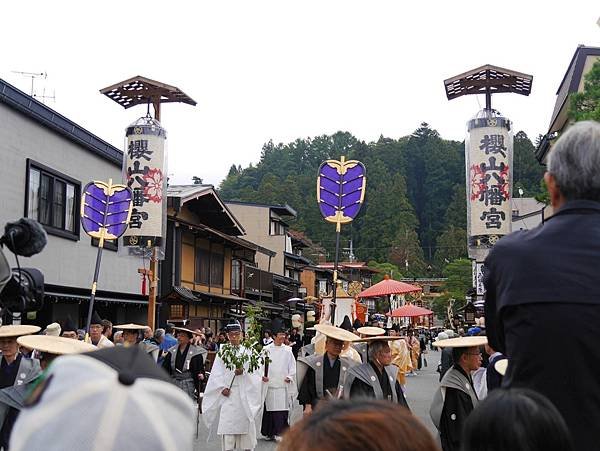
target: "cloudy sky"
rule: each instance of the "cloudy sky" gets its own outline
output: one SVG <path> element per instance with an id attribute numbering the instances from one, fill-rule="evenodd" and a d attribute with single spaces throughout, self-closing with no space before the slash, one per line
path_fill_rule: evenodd
<path id="1" fill-rule="evenodd" d="M 47 72 L 47 79 L 35 80 L 35 93 L 57 96 L 46 104 L 118 147 L 123 148 L 124 127 L 146 113 L 144 106 L 125 110 L 99 93 L 99 89 L 138 74 L 177 86 L 199 103 L 196 107 L 174 103 L 163 107 L 163 123 L 169 134 L 169 172 L 176 183 L 188 183 L 194 174 L 217 185 L 233 163 L 245 166 L 259 160 L 262 144 L 270 139 L 281 142 L 344 130 L 366 141 L 408 135 L 425 120 L 445 138 L 463 140 L 466 121 L 486 102 L 483 97 L 469 96 L 447 102 L 442 80 L 487 63 L 534 75 L 533 90 L 529 98 L 508 93 L 494 97 L 493 104 L 531 137 L 547 131 L 557 89 L 578 44 L 600 46 L 600 3 L 596 0 L 545 1 L 509 0 L 495 2 L 441 1 L 262 0 L 174 2 L 107 0 L 100 2 L 33 1 L 5 2 L 2 7 L 0 78 L 29 93 L 31 80 L 12 71 Z"/>

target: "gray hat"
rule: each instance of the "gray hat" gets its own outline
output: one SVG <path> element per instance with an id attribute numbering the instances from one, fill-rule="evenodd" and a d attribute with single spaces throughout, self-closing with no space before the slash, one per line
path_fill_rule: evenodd
<path id="1" fill-rule="evenodd" d="M 71 449 L 90 449 L 102 442 L 105 451 L 133 449 L 174 450 L 188 450 L 193 448 L 195 409 L 191 400 L 184 392 L 170 382 L 163 370 L 138 347 L 127 348 L 119 346 L 87 353 L 62 356 L 56 359 L 42 378 L 37 402 L 21 410 L 10 439 L 10 451 L 43 449 L 47 451 L 59 451 Z M 160 405 L 160 415 L 156 415 L 155 409 Z M 68 339 L 71 347 L 77 341 Z"/>

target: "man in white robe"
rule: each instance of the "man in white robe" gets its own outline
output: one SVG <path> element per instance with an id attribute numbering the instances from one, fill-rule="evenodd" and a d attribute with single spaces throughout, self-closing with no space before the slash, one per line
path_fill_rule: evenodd
<path id="1" fill-rule="evenodd" d="M 242 450 L 253 450 L 257 444 L 255 420 L 262 405 L 261 380 L 260 369 L 250 374 L 247 362 L 244 367 L 233 370 L 227 368 L 220 355 L 228 346 L 233 347 L 234 352 L 241 354 L 251 352 L 241 344 L 241 327 L 238 323 L 227 325 L 227 332 L 229 344 L 223 345 L 213 364 L 203 398 L 203 419 L 208 428 L 212 431 L 217 427 L 216 433 L 221 437 L 223 451 Z"/>
<path id="2" fill-rule="evenodd" d="M 288 418 L 291 405 L 297 394 L 295 381 L 296 369 L 296 362 L 291 347 L 284 345 L 286 334 L 282 324 L 272 328 L 275 342 L 263 348 L 269 359 L 262 381 L 266 384 L 266 394 L 261 427 L 261 433 L 266 439 L 280 441 L 282 433 L 289 427 Z"/>

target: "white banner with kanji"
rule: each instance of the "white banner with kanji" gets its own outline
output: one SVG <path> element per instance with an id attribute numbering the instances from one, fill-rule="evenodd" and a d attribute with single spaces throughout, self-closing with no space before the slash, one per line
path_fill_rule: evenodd
<path id="1" fill-rule="evenodd" d="M 470 129 L 468 156 L 468 191 L 470 236 L 491 235 L 504 235 L 511 232 L 511 177 L 512 169 L 509 165 L 512 152 L 512 137 L 507 129 L 502 127 L 480 127 Z"/>
<path id="2" fill-rule="evenodd" d="M 132 127 L 127 136 L 125 175 L 128 184 L 131 188 L 133 193 L 133 206 L 130 224 L 124 235 L 124 245 L 146 246 L 146 243 L 135 242 L 141 239 L 158 238 L 163 236 L 163 204 L 166 194 L 166 178 L 164 173 L 165 159 L 164 149 L 165 141 L 164 135 L 149 127 Z"/>

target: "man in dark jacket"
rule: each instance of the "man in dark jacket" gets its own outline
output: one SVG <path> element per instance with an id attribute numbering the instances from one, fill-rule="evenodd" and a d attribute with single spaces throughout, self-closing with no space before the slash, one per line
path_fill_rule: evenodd
<path id="1" fill-rule="evenodd" d="M 598 274 L 600 266 L 600 141 L 600 124 L 591 120 L 574 124 L 555 144 L 549 154 L 548 171 L 544 177 L 555 213 L 540 226 L 528 231 L 519 231 L 501 239 L 493 248 L 485 261 L 486 323 L 490 346 L 508 357 L 511 361 L 502 386 L 531 388 L 548 397 L 562 414 L 571 432 L 576 450 L 598 449 L 596 428 L 600 421 L 600 348 L 597 344 L 597 329 L 600 322 L 600 286 Z M 569 331 L 557 334 L 567 326 Z M 557 363 L 549 369 L 549 362 Z"/>
<path id="2" fill-rule="evenodd" d="M 478 400 L 470 373 L 480 368 L 482 357 L 478 347 L 488 342 L 485 337 L 461 337 L 436 342 L 436 346 L 452 349 L 454 363 L 441 380 L 439 389 L 435 394 L 430 409 L 430 414 L 432 421 L 440 433 L 440 439 L 443 451 L 461 451 L 462 434 L 465 421 L 478 404 Z"/>
<path id="3" fill-rule="evenodd" d="M 405 398 L 403 390 L 397 379 L 398 367 L 392 365 L 392 353 L 388 341 L 403 339 L 400 337 L 379 336 L 363 338 L 359 340 L 367 345 L 368 359 L 364 364 L 354 366 L 349 369 L 344 388 L 344 397 L 350 399 L 373 398 L 381 400 L 387 400 L 409 408 Z"/>

